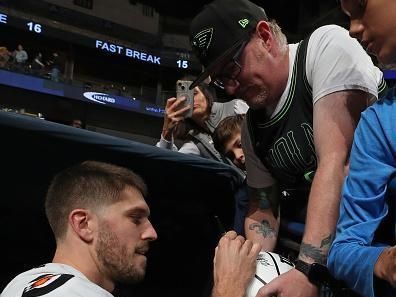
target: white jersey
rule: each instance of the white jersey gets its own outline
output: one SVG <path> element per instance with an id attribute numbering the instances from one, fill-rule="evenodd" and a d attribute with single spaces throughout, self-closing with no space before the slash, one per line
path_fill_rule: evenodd
<path id="1" fill-rule="evenodd" d="M 348 31 L 341 27 L 334 25 L 327 25 L 316 29 L 311 35 L 308 43 L 306 59 L 306 73 L 307 79 L 312 89 L 313 104 L 325 96 L 338 91 L 351 90 L 360 90 L 373 95 L 373 102 L 378 97 L 378 88 L 383 76 L 382 72 L 373 63 L 371 59 L 366 53 L 356 39 L 350 37 Z M 275 181 L 270 173 L 255 154 L 250 138 L 246 123 L 245 122 L 241 129 L 242 139 L 242 144 L 245 155 L 245 163 L 247 171 L 247 182 L 250 187 L 255 188 L 264 188 L 272 185 Z M 291 81 L 291 75 L 289 75 L 286 87 L 271 117 L 276 116 L 278 112 L 282 110 L 289 93 Z M 292 73 L 294 63 L 296 55 L 298 44 L 289 44 L 289 73 Z"/>
<path id="2" fill-rule="evenodd" d="M 2 297 L 28 297 L 32 296 L 59 297 L 73 297 L 77 296 L 82 297 L 113 297 L 113 295 L 104 289 L 89 280 L 79 271 L 67 265 L 55 263 L 49 263 L 22 273 L 15 277 L 6 287 L 0 295 Z"/>

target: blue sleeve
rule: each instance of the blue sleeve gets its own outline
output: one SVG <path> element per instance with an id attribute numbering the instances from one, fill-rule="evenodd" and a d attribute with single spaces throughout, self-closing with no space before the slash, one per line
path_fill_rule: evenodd
<path id="1" fill-rule="evenodd" d="M 383 218 L 388 214 L 388 206 L 386 202 L 387 185 L 395 171 L 395 161 L 396 135 L 393 127 L 396 122 L 396 104 L 391 100 L 378 102 L 364 112 L 355 132 L 354 141 L 351 153 L 349 173 L 344 183 L 340 208 L 340 213 L 335 240 L 329 252 L 328 263 L 329 268 L 334 277 L 345 281 L 348 286 L 363 296 L 368 297 L 374 297 L 373 279 L 374 266 L 380 254 L 384 248 L 373 243 L 374 234 Z"/>

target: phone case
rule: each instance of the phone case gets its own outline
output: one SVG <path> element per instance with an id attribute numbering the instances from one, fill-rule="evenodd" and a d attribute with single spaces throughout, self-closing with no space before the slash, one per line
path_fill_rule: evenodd
<path id="1" fill-rule="evenodd" d="M 186 117 L 190 117 L 192 116 L 194 100 L 194 90 L 189 90 L 190 85 L 191 87 L 192 81 L 179 80 L 176 83 L 176 97 L 178 98 L 182 97 L 186 97 L 185 104 L 182 106 L 191 106 L 191 107 L 188 112 L 187 111 Z"/>

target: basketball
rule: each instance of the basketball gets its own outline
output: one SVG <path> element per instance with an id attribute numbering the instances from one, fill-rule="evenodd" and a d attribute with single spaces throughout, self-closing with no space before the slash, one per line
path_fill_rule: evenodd
<path id="1" fill-rule="evenodd" d="M 294 266 L 292 262 L 286 258 L 282 256 L 272 252 L 260 252 L 257 258 L 256 272 L 253 279 L 249 285 L 246 294 L 247 297 L 255 297 L 259 289 L 281 274 L 286 272 L 293 268 Z"/>

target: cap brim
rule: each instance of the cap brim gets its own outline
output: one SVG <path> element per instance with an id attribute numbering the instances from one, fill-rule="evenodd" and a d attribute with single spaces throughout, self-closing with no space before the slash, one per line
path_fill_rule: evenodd
<path id="1" fill-rule="evenodd" d="M 207 67 L 205 69 L 198 77 L 194 80 L 189 89 L 191 90 L 192 89 L 201 83 L 210 76 L 214 77 L 222 70 L 226 63 L 228 63 L 233 56 L 238 50 L 240 45 L 250 36 L 248 34 L 247 37 L 245 37 L 239 40 L 219 57 Z"/>

